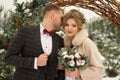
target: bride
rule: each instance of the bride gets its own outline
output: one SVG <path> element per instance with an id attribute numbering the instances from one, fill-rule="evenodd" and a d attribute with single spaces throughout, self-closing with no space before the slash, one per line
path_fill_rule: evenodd
<path id="1" fill-rule="evenodd" d="M 63 20 L 63 27 L 65 34 L 63 37 L 64 39 L 64 43 L 65 47 L 71 47 L 71 45 L 76 46 L 77 46 L 76 51 L 77 51 L 82 54 L 84 54 L 88 56 L 88 59 L 87 66 L 81 69 L 76 68 L 74 71 L 72 71 L 65 69 L 65 72 L 66 80 L 102 80 L 103 66 L 102 62 L 99 56 L 100 54 L 97 47 L 93 41 L 88 37 L 88 33 L 87 32 L 83 27 L 83 25 L 85 21 L 84 17 L 82 13 L 78 11 L 73 9 L 73 10 L 70 11 L 64 15 Z"/>

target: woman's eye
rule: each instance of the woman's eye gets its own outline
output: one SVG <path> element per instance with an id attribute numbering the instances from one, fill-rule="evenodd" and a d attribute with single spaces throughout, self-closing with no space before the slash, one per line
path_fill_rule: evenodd
<path id="1" fill-rule="evenodd" d="M 69 24 L 65 24 L 65 26 L 69 26 Z"/>
<path id="2" fill-rule="evenodd" d="M 72 26 L 75 27 L 77 26 L 73 24 Z"/>

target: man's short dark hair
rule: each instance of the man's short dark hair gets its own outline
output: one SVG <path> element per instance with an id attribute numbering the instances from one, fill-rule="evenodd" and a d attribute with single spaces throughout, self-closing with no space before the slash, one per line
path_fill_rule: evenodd
<path id="1" fill-rule="evenodd" d="M 49 5 L 45 6 L 43 13 L 43 17 L 47 12 L 54 10 L 54 11 L 58 11 L 62 9 L 58 6 L 54 4 L 47 4 Z"/>

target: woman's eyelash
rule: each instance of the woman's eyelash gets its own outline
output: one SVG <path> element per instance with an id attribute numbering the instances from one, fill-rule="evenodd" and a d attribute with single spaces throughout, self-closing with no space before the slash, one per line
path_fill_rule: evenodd
<path id="1" fill-rule="evenodd" d="M 65 24 L 65 26 L 69 26 L 69 24 Z"/>
<path id="2" fill-rule="evenodd" d="M 72 26 L 75 27 L 77 26 L 73 24 Z"/>

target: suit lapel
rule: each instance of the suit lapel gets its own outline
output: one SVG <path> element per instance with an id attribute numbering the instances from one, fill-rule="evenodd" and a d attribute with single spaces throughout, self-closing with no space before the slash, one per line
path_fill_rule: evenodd
<path id="1" fill-rule="evenodd" d="M 52 49 L 52 53 L 54 53 L 55 50 L 56 52 L 57 44 L 58 42 L 56 37 L 54 36 L 56 35 L 53 35 L 52 40 L 52 47 L 53 45 Z"/>
<path id="2" fill-rule="evenodd" d="M 38 24 L 35 28 L 34 35 L 35 39 L 36 49 L 38 53 L 39 54 L 44 52 L 42 48 L 40 36 L 40 26 Z"/>
<path id="3" fill-rule="evenodd" d="M 51 62 L 54 57 L 54 55 L 58 54 L 57 53 L 57 49 L 56 51 L 58 44 L 58 42 L 56 37 L 54 36 L 56 35 L 53 35 L 52 40 L 52 51 L 50 56 L 50 60 Z"/>

